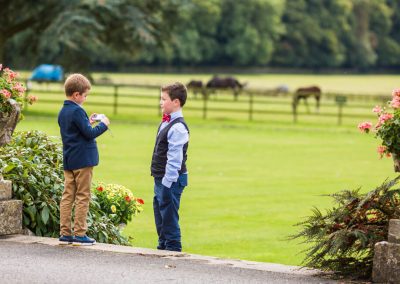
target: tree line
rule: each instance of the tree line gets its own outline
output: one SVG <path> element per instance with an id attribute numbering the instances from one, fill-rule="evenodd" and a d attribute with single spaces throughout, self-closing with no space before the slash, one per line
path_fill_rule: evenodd
<path id="1" fill-rule="evenodd" d="M 396 69 L 400 67 L 400 0 L 209 0 L 112 0 L 60 0 L 34 1 L 14 0 L 3 3 L 0 12 L 0 61 L 17 68 L 30 68 L 40 63 L 50 63 L 61 64 L 68 70 L 103 68 L 114 70 L 137 65 L 160 66 L 258 66 L 320 69 L 318 68 L 353 68 L 364 72 L 374 68 L 385 68 Z"/>

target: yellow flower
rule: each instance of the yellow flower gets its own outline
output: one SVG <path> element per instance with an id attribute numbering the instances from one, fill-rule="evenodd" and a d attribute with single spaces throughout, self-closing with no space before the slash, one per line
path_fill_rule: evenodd
<path id="1" fill-rule="evenodd" d="M 114 214 L 117 210 L 115 205 L 114 205 L 111 206 L 111 210 Z"/>

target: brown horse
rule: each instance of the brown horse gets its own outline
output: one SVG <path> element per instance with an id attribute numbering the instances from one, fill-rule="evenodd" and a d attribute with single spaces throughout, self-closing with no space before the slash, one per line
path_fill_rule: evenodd
<path id="1" fill-rule="evenodd" d="M 185 86 L 188 88 L 194 88 L 192 89 L 198 88 L 202 88 L 203 86 L 203 85 L 202 81 L 198 80 L 192 80 Z"/>
<path id="2" fill-rule="evenodd" d="M 226 77 L 222 78 L 217 76 L 215 76 L 207 82 L 206 87 L 212 91 L 212 92 L 217 89 L 229 89 L 233 90 L 234 97 L 236 100 L 238 96 L 240 91 L 245 87 L 246 83 L 243 84 L 239 82 L 236 78 L 232 77 Z"/>
<path id="3" fill-rule="evenodd" d="M 295 93 L 293 102 L 296 107 L 298 105 L 300 100 L 302 99 L 307 107 L 307 111 L 310 112 L 309 107 L 307 102 L 307 98 L 311 96 L 315 98 L 316 102 L 316 109 L 317 113 L 319 111 L 321 95 L 322 94 L 321 89 L 317 86 L 311 86 L 307 87 L 302 87 L 297 89 Z"/>
<path id="4" fill-rule="evenodd" d="M 204 95 L 205 91 L 203 88 L 203 84 L 202 81 L 198 80 L 192 80 L 186 84 L 186 87 L 191 90 L 192 90 L 194 95 L 195 95 L 195 98 L 197 98 L 197 93 L 199 92 Z"/>

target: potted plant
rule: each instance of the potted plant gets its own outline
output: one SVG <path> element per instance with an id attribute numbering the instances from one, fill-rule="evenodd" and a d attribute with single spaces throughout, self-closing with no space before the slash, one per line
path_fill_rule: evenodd
<path id="1" fill-rule="evenodd" d="M 400 89 L 395 89 L 392 93 L 392 100 L 388 102 L 388 107 L 375 106 L 373 110 L 377 115 L 378 119 L 376 124 L 373 128 L 371 122 L 363 122 L 358 125 L 358 127 L 362 133 L 369 133 L 372 129 L 375 133 L 375 137 L 379 137 L 381 140 L 381 145 L 378 146 L 377 151 L 382 159 L 383 156 L 389 157 L 393 156 L 394 164 L 394 168 L 395 172 L 400 172 Z"/>
<path id="2" fill-rule="evenodd" d="M 18 82 L 18 73 L 15 72 L 8 68 L 3 68 L 2 64 L 0 64 L 0 146 L 8 143 L 11 139 L 12 134 L 18 122 L 21 118 L 20 113 L 23 107 L 23 102 L 26 101 L 31 104 L 37 100 L 37 96 L 30 96 L 26 97 L 25 92 L 26 90 L 22 83 Z"/>

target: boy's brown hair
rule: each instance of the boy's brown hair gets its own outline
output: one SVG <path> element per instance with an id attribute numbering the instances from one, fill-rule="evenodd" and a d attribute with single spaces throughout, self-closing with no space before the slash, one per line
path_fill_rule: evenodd
<path id="1" fill-rule="evenodd" d="M 171 100 L 178 99 L 180 102 L 180 106 L 183 107 L 186 101 L 187 97 L 187 90 L 186 86 L 179 82 L 177 82 L 172 84 L 163 86 L 161 89 L 162 92 L 167 92 Z"/>
<path id="2" fill-rule="evenodd" d="M 87 91 L 91 89 L 91 84 L 89 80 L 84 76 L 82 74 L 74 73 L 76 74 L 71 74 L 66 80 L 64 85 L 66 97 L 67 95 L 68 97 L 72 96 L 74 92 L 79 92 L 79 94 L 82 94 Z"/>

